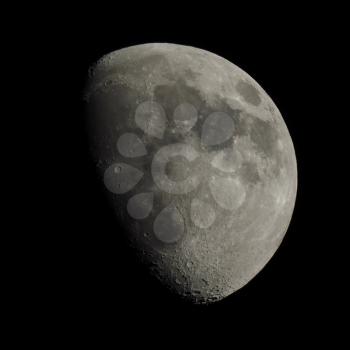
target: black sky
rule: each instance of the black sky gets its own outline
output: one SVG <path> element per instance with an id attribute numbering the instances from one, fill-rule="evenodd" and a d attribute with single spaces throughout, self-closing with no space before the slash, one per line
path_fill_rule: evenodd
<path id="1" fill-rule="evenodd" d="M 334 159 L 330 150 L 324 143 L 328 117 L 315 104 L 327 105 L 327 95 L 321 88 L 320 78 L 324 73 L 324 57 L 332 48 L 335 40 L 317 10 L 306 11 L 284 7 L 263 15 L 250 16 L 249 12 L 223 6 L 202 5 L 206 10 L 181 6 L 176 3 L 165 3 L 144 11 L 135 3 L 134 8 L 96 8 L 96 13 L 87 16 L 83 11 L 57 13 L 53 10 L 41 18 L 40 25 L 31 24 L 32 32 L 19 43 L 22 47 L 34 50 L 34 41 L 40 40 L 38 57 L 31 57 L 43 73 L 43 80 L 39 82 L 33 92 L 40 100 L 40 122 L 38 113 L 38 131 L 42 139 L 33 140 L 37 161 L 42 169 L 36 179 L 44 193 L 38 218 L 37 259 L 37 278 L 31 281 L 34 290 L 39 282 L 45 287 L 39 290 L 37 296 L 45 305 L 44 317 L 60 320 L 68 331 L 84 332 L 102 329 L 106 332 L 116 332 L 118 337 L 126 331 L 133 333 L 134 329 L 146 329 L 150 337 L 156 339 L 159 332 L 175 338 L 178 331 L 206 338 L 203 329 L 209 328 L 219 337 L 221 333 L 234 332 L 240 328 L 257 329 L 264 327 L 271 330 L 285 328 L 288 337 L 293 338 L 293 327 L 301 332 L 310 332 L 309 324 L 329 322 L 328 312 L 333 308 L 332 301 L 326 299 L 331 288 L 328 281 L 333 275 L 324 253 L 324 247 L 331 244 L 326 238 L 336 229 L 326 222 L 327 211 L 323 203 L 327 201 L 329 189 L 324 180 L 327 170 L 319 170 L 325 158 Z M 88 67 L 104 54 L 127 46 L 150 42 L 166 42 L 195 46 L 215 53 L 234 63 L 251 75 L 267 92 L 282 113 L 294 143 L 298 166 L 298 191 L 295 209 L 290 227 L 280 248 L 264 269 L 250 283 L 230 297 L 208 307 L 188 305 L 169 295 L 151 280 L 126 247 L 110 209 L 104 199 L 101 186 L 97 181 L 88 152 L 81 98 Z"/>

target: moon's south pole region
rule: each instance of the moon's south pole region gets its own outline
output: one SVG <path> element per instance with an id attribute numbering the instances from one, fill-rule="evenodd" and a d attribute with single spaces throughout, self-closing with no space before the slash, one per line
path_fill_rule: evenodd
<path id="1" fill-rule="evenodd" d="M 86 111 L 92 156 L 119 223 L 144 264 L 149 265 L 149 271 L 174 293 L 194 303 L 210 303 L 224 298 L 241 288 L 257 275 L 278 249 L 290 223 L 297 191 L 297 165 L 292 141 L 281 114 L 269 96 L 255 80 L 234 64 L 210 52 L 192 47 L 172 44 L 154 43 L 134 46 L 115 51 L 102 57 L 90 70 L 85 93 Z"/>

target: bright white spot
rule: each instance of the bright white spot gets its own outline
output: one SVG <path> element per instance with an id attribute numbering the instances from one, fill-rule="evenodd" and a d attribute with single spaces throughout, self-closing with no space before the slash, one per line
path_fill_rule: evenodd
<path id="1" fill-rule="evenodd" d="M 229 139 L 233 136 L 234 128 L 234 124 L 232 118 L 224 112 L 214 112 L 208 116 L 204 122 L 202 127 L 202 131 L 201 140 L 203 145 L 207 146 L 211 146 L 223 143 Z"/>
<path id="2" fill-rule="evenodd" d="M 135 121 L 138 127 L 142 129 L 145 133 L 153 137 L 161 139 L 164 133 L 166 125 L 166 117 L 165 112 L 162 106 L 156 102 L 152 101 L 146 101 L 138 105 L 135 112 Z"/>
<path id="3" fill-rule="evenodd" d="M 203 229 L 208 228 L 212 225 L 215 220 L 215 214 L 214 210 L 209 204 L 202 201 L 198 199 L 193 199 L 191 205 L 191 218 L 194 224 L 198 227 Z"/>
<path id="4" fill-rule="evenodd" d="M 170 205 L 162 210 L 156 218 L 153 225 L 155 236 L 161 241 L 165 243 L 174 243 L 180 239 L 184 232 L 184 221 L 182 216 L 175 206 Z"/>
<path id="5" fill-rule="evenodd" d="M 132 158 L 137 157 L 143 156 L 147 154 L 146 148 L 141 140 L 137 135 L 130 133 L 126 133 L 122 135 L 118 138 L 117 144 L 117 148 L 120 154 L 126 157 Z"/>
<path id="6" fill-rule="evenodd" d="M 143 219 L 150 215 L 153 205 L 153 193 L 140 193 L 130 198 L 127 205 L 127 210 L 130 216 L 136 219 Z"/>
<path id="7" fill-rule="evenodd" d="M 122 169 L 121 166 L 115 166 L 114 169 L 114 173 L 116 173 L 116 174 L 121 172 Z"/>
<path id="8" fill-rule="evenodd" d="M 123 163 L 116 163 L 118 164 L 113 164 L 105 170 L 104 175 L 104 183 L 107 189 L 111 192 L 117 194 L 122 194 L 127 192 L 133 188 L 141 179 L 143 175 L 143 172 L 127 164 Z"/>

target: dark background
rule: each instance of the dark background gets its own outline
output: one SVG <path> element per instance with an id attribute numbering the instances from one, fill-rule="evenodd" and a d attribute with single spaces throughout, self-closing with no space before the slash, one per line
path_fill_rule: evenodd
<path id="1" fill-rule="evenodd" d="M 258 329 L 266 330 L 264 338 L 283 331 L 290 340 L 298 334 L 312 334 L 331 322 L 329 312 L 335 309 L 334 298 L 330 298 L 331 282 L 335 277 L 329 263 L 332 246 L 329 235 L 337 230 L 325 220 L 329 213 L 325 203 L 331 189 L 325 185 L 327 170 L 322 165 L 325 159 L 335 159 L 325 141 L 330 133 L 326 112 L 332 109 L 327 105 L 328 94 L 323 81 L 326 54 L 332 51 L 337 36 L 329 30 L 330 12 L 325 18 L 316 10 L 296 9 L 285 7 L 262 14 L 257 10 L 254 17 L 248 10 L 240 10 L 222 5 L 212 6 L 203 5 L 207 11 L 190 8 L 188 4 L 165 3 L 145 10 L 134 4 L 129 8 L 96 8 L 97 12 L 88 16 L 81 12 L 64 11 L 58 15 L 52 10 L 52 16 L 44 16 L 23 45 L 33 49 L 33 41 L 40 37 L 39 58 L 34 58 L 43 76 L 33 92 L 40 101 L 37 130 L 41 138 L 32 140 L 37 153 L 35 160 L 43 169 L 36 178 L 38 184 L 33 194 L 41 206 L 36 216 L 39 235 L 34 244 L 39 253 L 32 256 L 37 262 L 36 277 L 29 284 L 43 310 L 42 317 L 61 335 L 71 334 L 81 336 L 99 331 L 132 340 L 142 331 L 153 340 L 164 334 L 171 343 L 173 338 L 186 336 L 205 339 L 210 333 L 218 338 L 227 335 L 239 336 L 241 329 L 250 331 L 253 339 Z M 149 277 L 127 246 L 104 197 L 102 185 L 97 179 L 93 165 L 89 157 L 83 110 L 82 93 L 89 66 L 105 54 L 124 47 L 148 42 L 167 42 L 194 46 L 216 53 L 237 65 L 249 74 L 265 89 L 282 113 L 294 143 L 298 167 L 298 191 L 294 213 L 287 233 L 279 249 L 263 270 L 243 288 L 220 302 L 206 306 L 190 305 L 169 294 Z M 38 199 L 38 186 L 44 195 Z"/>

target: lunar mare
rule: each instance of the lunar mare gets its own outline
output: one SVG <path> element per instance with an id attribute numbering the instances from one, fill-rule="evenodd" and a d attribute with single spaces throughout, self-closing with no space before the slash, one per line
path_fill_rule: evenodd
<path id="1" fill-rule="evenodd" d="M 105 56 L 91 69 L 85 97 L 92 153 L 116 216 L 142 260 L 162 283 L 180 296 L 195 303 L 209 303 L 222 299 L 244 286 L 262 269 L 276 251 L 286 232 L 293 212 L 297 188 L 297 173 L 295 153 L 290 135 L 279 111 L 267 94 L 249 75 L 233 64 L 212 53 L 192 47 L 170 44 L 144 44 L 116 51 Z"/>
<path id="2" fill-rule="evenodd" d="M 233 135 L 234 126 L 232 118 L 225 113 L 221 112 L 215 112 L 208 116 L 205 121 L 202 128 L 202 133 L 201 140 L 204 145 L 209 146 L 217 145 L 226 141 Z"/>

